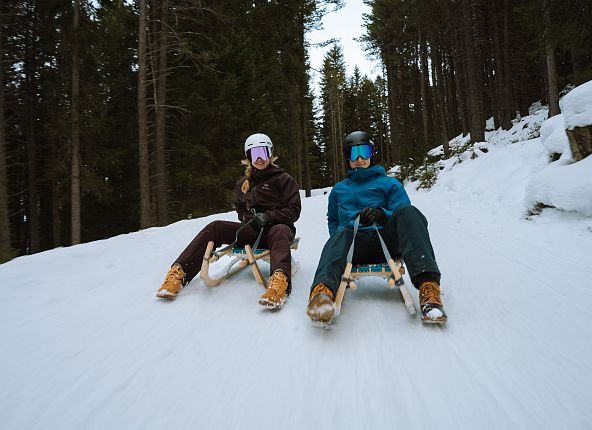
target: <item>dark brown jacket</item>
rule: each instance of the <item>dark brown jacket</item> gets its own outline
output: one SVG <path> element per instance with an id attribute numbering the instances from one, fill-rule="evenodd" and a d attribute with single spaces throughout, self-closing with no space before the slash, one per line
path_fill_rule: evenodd
<path id="1" fill-rule="evenodd" d="M 294 228 L 294 223 L 298 220 L 301 210 L 301 201 L 297 182 L 293 177 L 278 166 L 270 164 L 264 171 L 253 168 L 249 178 L 244 177 L 237 182 L 235 190 L 236 196 L 235 207 L 240 221 L 248 221 L 253 218 L 253 208 L 256 213 L 264 212 L 271 218 L 272 224 L 286 224 Z"/>

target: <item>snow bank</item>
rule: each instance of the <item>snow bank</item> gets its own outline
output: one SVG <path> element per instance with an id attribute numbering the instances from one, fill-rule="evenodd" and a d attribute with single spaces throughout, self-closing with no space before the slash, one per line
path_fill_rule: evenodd
<path id="1" fill-rule="evenodd" d="M 587 216 L 592 216 L 592 155 L 574 164 L 567 164 L 563 159 L 550 164 L 541 171 L 532 177 L 526 188 L 526 201 L 528 206 L 540 203 L 570 212 L 578 212 Z"/>
<path id="2" fill-rule="evenodd" d="M 592 124 L 592 80 L 572 90 L 562 98 L 562 107 L 563 113 L 550 118 L 543 123 L 540 130 L 541 142 L 548 154 L 558 153 L 563 155 L 559 160 L 546 166 L 531 178 L 525 189 L 526 196 L 525 201 L 529 207 L 540 203 L 570 212 L 575 212 L 592 217 L 592 156 L 578 162 L 574 163 L 565 129 L 588 125 Z"/>
<path id="3" fill-rule="evenodd" d="M 572 129 L 589 125 L 592 125 L 592 80 L 577 87 L 567 94 L 563 99 L 563 107 L 562 111 L 565 121 L 565 129 Z"/>
<path id="4" fill-rule="evenodd" d="M 481 196 L 484 204 L 489 204 L 493 201 L 504 206 L 515 198 L 522 199 L 524 213 L 539 203 L 568 212 L 574 212 L 580 215 L 592 216 L 592 156 L 574 164 L 565 128 L 566 116 L 559 114 L 547 120 L 548 110 L 545 106 L 534 104 L 530 108 L 531 115 L 513 121 L 513 127 L 508 130 L 500 129 L 485 133 L 486 142 L 480 142 L 468 148 L 468 136 L 459 135 L 450 141 L 450 148 L 462 151 L 449 158 L 437 162 L 437 185 L 454 189 L 465 189 L 470 197 Z M 576 103 L 592 105 L 592 86 L 588 86 L 590 92 L 584 92 L 578 87 L 562 99 L 565 106 L 573 111 L 584 111 Z M 461 185 L 458 176 L 448 174 L 459 169 L 471 171 L 470 181 Z M 443 155 L 443 146 L 438 146 L 428 153 L 433 156 Z M 512 152 L 515 158 L 512 162 L 503 149 L 511 146 L 516 147 Z M 419 189 L 422 185 L 420 180 L 405 183 L 409 187 Z M 560 159 L 549 164 L 550 154 L 561 154 Z M 497 188 L 492 186 L 491 182 L 505 183 L 505 187 Z M 590 100 L 582 101 L 582 94 L 589 94 Z M 504 190 L 500 196 L 495 193 L 498 189 Z M 480 159 L 489 159 L 488 163 L 482 163 Z"/>

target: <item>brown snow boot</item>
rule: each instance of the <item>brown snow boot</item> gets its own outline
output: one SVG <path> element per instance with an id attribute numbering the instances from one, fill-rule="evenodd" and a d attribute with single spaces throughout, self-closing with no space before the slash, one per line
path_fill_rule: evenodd
<path id="1" fill-rule="evenodd" d="M 421 284 L 419 288 L 420 308 L 422 316 L 422 321 L 426 323 L 439 324 L 444 324 L 447 320 L 447 316 L 443 308 L 443 304 L 440 295 L 440 287 L 438 283 L 434 281 L 426 281 Z"/>
<path id="2" fill-rule="evenodd" d="M 180 291 L 184 281 L 185 277 L 185 273 L 180 265 L 176 263 L 171 267 L 166 276 L 165 280 L 163 284 L 157 292 L 156 296 L 159 298 L 167 299 L 171 300 L 175 298 Z"/>
<path id="3" fill-rule="evenodd" d="M 326 324 L 330 323 L 335 313 L 336 309 L 334 301 L 335 296 L 331 289 L 322 283 L 318 283 L 312 290 L 309 298 L 309 302 L 307 310 L 307 314 L 313 322 L 318 322 Z"/>
<path id="4" fill-rule="evenodd" d="M 269 280 L 269 286 L 266 292 L 260 297 L 259 304 L 260 304 L 270 309 L 281 309 L 286 299 L 289 287 L 290 281 L 285 273 L 281 270 L 274 271 Z"/>

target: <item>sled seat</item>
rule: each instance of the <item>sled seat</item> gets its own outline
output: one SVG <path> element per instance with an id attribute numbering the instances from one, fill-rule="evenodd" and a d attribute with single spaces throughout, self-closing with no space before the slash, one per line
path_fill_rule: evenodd
<path id="1" fill-rule="evenodd" d="M 400 258 L 393 260 L 391 258 L 389 262 L 365 264 L 357 264 L 347 263 L 336 296 L 337 316 L 340 310 L 345 291 L 348 287 L 353 290 L 357 289 L 356 279 L 370 276 L 381 277 L 387 280 L 387 284 L 389 288 L 398 287 L 403 297 L 406 308 L 410 315 L 415 315 L 416 311 L 413 302 L 413 300 L 407 288 L 403 279 L 405 272 L 404 261 Z"/>
<path id="2" fill-rule="evenodd" d="M 392 274 L 392 270 L 387 262 L 382 263 L 360 264 L 352 265 L 352 266 L 347 285 L 350 288 L 355 289 L 357 286 L 354 281 L 355 279 L 369 276 L 381 277 L 387 279 L 389 288 L 394 288 L 398 281 Z M 405 269 L 401 258 L 393 261 L 401 276 L 399 279 L 405 274 Z"/>
<path id="3" fill-rule="evenodd" d="M 352 268 L 352 274 L 360 274 L 357 276 L 371 276 L 375 273 L 386 273 L 390 274 L 391 270 L 387 263 L 373 264 L 366 264 L 354 265 Z"/>

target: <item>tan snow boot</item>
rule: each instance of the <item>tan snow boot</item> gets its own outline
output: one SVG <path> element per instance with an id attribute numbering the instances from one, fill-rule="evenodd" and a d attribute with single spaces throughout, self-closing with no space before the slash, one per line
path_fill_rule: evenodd
<path id="1" fill-rule="evenodd" d="M 443 304 L 440 295 L 440 287 L 438 283 L 434 281 L 426 281 L 421 284 L 419 289 L 420 307 L 423 322 L 435 324 L 444 324 L 447 320 L 447 316 L 443 308 Z"/>
<path id="2" fill-rule="evenodd" d="M 180 291 L 183 284 L 185 278 L 185 274 L 180 264 L 174 264 L 170 269 L 167 274 L 165 280 L 163 284 L 157 292 L 156 295 L 159 298 L 167 299 L 171 300 L 175 298 Z"/>
<path id="3" fill-rule="evenodd" d="M 313 289 L 310 295 L 307 311 L 307 315 L 311 318 L 312 321 L 326 324 L 330 323 L 335 313 L 336 309 L 334 301 L 334 293 L 324 283 L 318 283 Z"/>
<path id="4" fill-rule="evenodd" d="M 266 292 L 260 297 L 259 304 L 260 304 L 270 309 L 281 309 L 286 299 L 289 285 L 289 280 L 286 274 L 281 270 L 274 271 L 269 280 L 269 286 Z"/>

